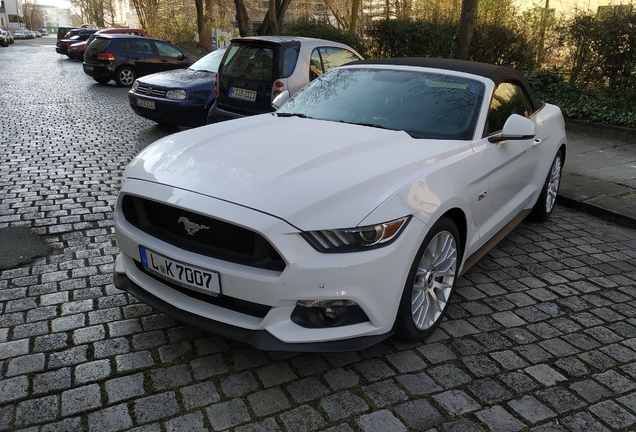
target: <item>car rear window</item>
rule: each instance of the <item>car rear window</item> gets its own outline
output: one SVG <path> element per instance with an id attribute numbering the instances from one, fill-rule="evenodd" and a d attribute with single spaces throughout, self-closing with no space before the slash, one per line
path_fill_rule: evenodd
<path id="1" fill-rule="evenodd" d="M 232 78 L 240 78 L 244 80 L 263 82 L 273 82 L 278 76 L 278 53 L 280 49 L 280 45 L 268 45 L 237 43 L 232 43 L 228 49 L 228 54 L 224 57 L 221 69 L 223 77 Z"/>
<path id="2" fill-rule="evenodd" d="M 103 51 L 107 45 L 108 45 L 109 41 L 108 39 L 100 38 L 96 38 L 86 49 L 94 52 L 99 51 Z"/>

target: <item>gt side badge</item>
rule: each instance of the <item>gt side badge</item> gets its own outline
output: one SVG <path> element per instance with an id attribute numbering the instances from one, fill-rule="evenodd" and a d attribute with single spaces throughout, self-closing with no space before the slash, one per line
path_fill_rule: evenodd
<path id="1" fill-rule="evenodd" d="M 486 197 L 487 193 L 487 191 L 483 191 L 485 192 L 480 193 L 478 197 L 478 201 L 480 201 Z"/>

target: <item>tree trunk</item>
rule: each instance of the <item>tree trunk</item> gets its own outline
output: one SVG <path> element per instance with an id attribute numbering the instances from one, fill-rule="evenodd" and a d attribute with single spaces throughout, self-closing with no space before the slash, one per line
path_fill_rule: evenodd
<path id="1" fill-rule="evenodd" d="M 269 23 L 269 33 L 267 34 L 274 35 L 280 35 L 280 30 L 278 26 L 277 15 L 276 13 L 277 9 L 277 0 L 269 0 L 269 9 L 268 13 Z"/>
<path id="2" fill-rule="evenodd" d="M 249 17 L 243 0 L 234 0 L 236 8 L 236 18 L 238 25 L 239 29 L 239 33 L 241 37 L 249 36 L 251 34 L 249 26 Z"/>
<path id="3" fill-rule="evenodd" d="M 352 0 L 351 19 L 348 31 L 348 34 L 353 37 L 355 36 L 356 31 L 358 14 L 359 4 L 359 0 Z"/>
<path id="4" fill-rule="evenodd" d="M 477 14 L 478 0 L 462 0 L 462 9 L 459 26 L 456 37 L 459 45 L 459 59 L 468 60 L 469 56 L 469 49 L 475 27 Z"/>

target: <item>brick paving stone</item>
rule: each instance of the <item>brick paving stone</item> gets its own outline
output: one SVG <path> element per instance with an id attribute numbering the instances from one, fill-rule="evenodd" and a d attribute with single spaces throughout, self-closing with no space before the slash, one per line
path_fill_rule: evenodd
<path id="1" fill-rule="evenodd" d="M 449 415 L 454 416 L 466 414 L 480 409 L 481 405 L 474 400 L 464 392 L 460 390 L 452 390 L 446 392 L 434 395 L 433 398 Z"/>
<path id="2" fill-rule="evenodd" d="M 292 380 L 297 377 L 290 367 L 286 362 L 278 362 L 259 368 L 256 373 L 265 388 L 272 387 Z"/>
<path id="3" fill-rule="evenodd" d="M 586 406 L 585 402 L 580 399 L 573 393 L 562 387 L 553 386 L 546 389 L 536 392 L 535 395 L 536 396 L 548 405 L 559 414 L 575 410 L 578 410 Z"/>
<path id="4" fill-rule="evenodd" d="M 8 342 L 0 343 L 0 360 L 1 360 L 28 354 L 29 350 L 29 339 L 22 339 L 20 340 L 12 341 Z"/>
<path id="5" fill-rule="evenodd" d="M 150 352 L 151 351 L 139 351 L 115 356 L 115 360 L 116 366 L 118 372 L 127 372 L 132 371 L 138 369 L 144 369 L 154 365 L 154 360 Z"/>
<path id="6" fill-rule="evenodd" d="M 593 351 L 585 352 L 578 355 L 578 358 L 598 370 L 605 370 L 613 367 L 618 363 L 610 357 L 597 350 Z"/>
<path id="7" fill-rule="evenodd" d="M 539 387 L 539 385 L 528 375 L 518 372 L 510 372 L 512 373 L 503 374 L 498 377 L 516 393 L 522 394 L 529 392 Z"/>
<path id="8" fill-rule="evenodd" d="M 145 392 L 144 387 L 144 375 L 140 373 L 132 375 L 129 375 L 112 379 L 105 382 L 105 388 L 108 399 L 108 403 L 110 404 L 114 403 L 135 397 L 143 396 Z"/>
<path id="9" fill-rule="evenodd" d="M 416 395 L 426 395 L 442 391 L 443 389 L 425 373 L 418 374 L 406 374 L 397 376 L 396 379 L 409 393 Z"/>
<path id="10" fill-rule="evenodd" d="M 507 351 L 502 351 L 490 353 L 490 357 L 500 364 L 503 369 L 507 370 L 511 370 L 522 369 L 530 365 L 519 356 L 514 352 L 510 350 L 505 350 Z"/>
<path id="11" fill-rule="evenodd" d="M 105 328 L 101 325 L 95 325 L 97 326 L 86 327 L 77 329 L 73 331 L 73 342 L 77 345 L 85 343 L 93 342 L 104 339 L 106 335 Z"/>
<path id="12" fill-rule="evenodd" d="M 33 393 L 36 394 L 50 393 L 57 390 L 62 390 L 71 388 L 72 384 L 71 379 L 71 367 L 65 367 L 58 369 L 38 374 L 33 377 L 32 383 Z"/>
<path id="13" fill-rule="evenodd" d="M 436 364 L 444 362 L 455 359 L 456 355 L 448 348 L 444 344 L 438 343 L 433 343 L 417 348 L 420 353 L 425 357 L 427 361 L 433 364 Z"/>
<path id="14" fill-rule="evenodd" d="M 388 410 L 382 410 L 363 415 L 357 419 L 357 423 L 363 432 L 379 432 L 394 431 L 396 432 L 407 431 L 406 427 Z"/>
<path id="15" fill-rule="evenodd" d="M 323 429 L 326 425 L 326 422 L 317 410 L 307 405 L 301 405 L 299 407 L 286 412 L 280 415 L 280 417 L 287 430 L 297 432 L 310 432 Z"/>
<path id="16" fill-rule="evenodd" d="M 117 337 L 130 335 L 142 332 L 141 322 L 137 319 L 129 319 L 108 323 L 107 325 L 109 332 L 110 337 L 115 338 Z"/>
<path id="17" fill-rule="evenodd" d="M 128 408 L 125 404 L 115 405 L 89 414 L 88 419 L 89 430 L 92 432 L 113 432 L 131 429 L 133 423 Z"/>
<path id="18" fill-rule="evenodd" d="M 160 391 L 190 384 L 192 381 L 192 377 L 186 365 L 177 365 L 163 369 L 156 369 L 150 372 L 152 385 L 156 390 Z"/>
<path id="19" fill-rule="evenodd" d="M 209 381 L 181 388 L 180 391 L 184 407 L 188 410 L 208 405 L 212 403 L 218 402 L 221 398 L 213 382 Z"/>
<path id="20" fill-rule="evenodd" d="M 223 393 L 228 397 L 237 397 L 253 391 L 257 389 L 258 384 L 254 376 L 251 372 L 245 372 L 224 377 L 221 381 L 221 388 Z"/>
<path id="21" fill-rule="evenodd" d="M 58 415 L 59 403 L 59 397 L 54 395 L 31 399 L 17 403 L 15 415 L 15 426 L 19 427 L 42 423 L 55 419 Z"/>
<path id="22" fill-rule="evenodd" d="M 365 411 L 369 408 L 365 401 L 359 397 L 346 390 L 324 397 L 320 401 L 320 405 L 330 420 L 335 421 L 349 417 L 350 415 L 360 413 Z"/>
<path id="23" fill-rule="evenodd" d="M 292 367 L 296 372 L 302 376 L 306 376 L 329 370 L 329 366 L 325 360 L 321 357 L 314 355 L 301 355 L 291 359 L 291 363 Z"/>
<path id="24" fill-rule="evenodd" d="M 526 427 L 524 423 L 517 419 L 509 413 L 500 405 L 496 405 L 484 410 L 476 412 L 475 415 L 479 420 L 487 425 L 492 432 L 514 432 L 519 431 Z"/>
<path id="25" fill-rule="evenodd" d="M 210 356 L 196 359 L 190 362 L 191 367 L 193 371 L 194 377 L 197 380 L 202 380 L 210 377 L 227 373 L 229 369 L 224 360 L 223 356 L 220 354 Z"/>
<path id="26" fill-rule="evenodd" d="M 26 355 L 24 356 L 11 358 L 8 362 L 8 366 L 6 374 L 7 377 L 12 377 L 18 375 L 23 375 L 44 370 L 45 362 L 45 357 L 43 353 L 36 353 L 38 354 Z"/>
<path id="27" fill-rule="evenodd" d="M 362 362 L 354 364 L 354 368 L 366 379 L 370 381 L 376 381 L 385 378 L 390 377 L 395 375 L 395 372 L 384 362 L 380 360 L 367 360 Z"/>
<path id="28" fill-rule="evenodd" d="M 255 422 L 245 425 L 239 426 L 235 428 L 235 432 L 282 432 L 282 430 L 274 418 L 269 418 L 264 420 Z"/>
<path id="29" fill-rule="evenodd" d="M 471 356 L 465 357 L 461 360 L 467 368 L 477 377 L 483 377 L 498 374 L 500 371 L 499 367 L 491 360 L 487 356 L 483 355 L 478 355 L 476 356 Z"/>
<path id="30" fill-rule="evenodd" d="M 96 408 L 101 405 L 101 391 L 98 384 L 90 384 L 90 385 L 79 387 L 64 391 L 61 396 L 61 411 L 63 416 L 67 416 Z"/>
<path id="31" fill-rule="evenodd" d="M 525 396 L 519 399 L 509 401 L 508 404 L 511 408 L 525 419 L 532 424 L 537 424 L 547 419 L 555 417 L 556 413 L 533 397 L 531 396 Z"/>
<path id="32" fill-rule="evenodd" d="M 95 358 L 104 358 L 119 354 L 124 354 L 130 352 L 130 349 L 128 340 L 122 337 L 117 337 L 117 338 L 94 342 L 93 346 Z"/>
<path id="33" fill-rule="evenodd" d="M 589 407 L 589 410 L 603 421 L 615 429 L 623 429 L 632 427 L 636 422 L 636 417 L 621 407 L 616 403 L 612 401 L 604 401 Z"/>
<path id="34" fill-rule="evenodd" d="M 625 393 L 634 390 L 636 387 L 636 383 L 628 378 L 616 372 L 616 371 L 611 370 L 606 372 L 598 374 L 592 375 L 593 379 L 615 392 L 620 393 Z"/>
<path id="35" fill-rule="evenodd" d="M 19 376 L 19 377 L 4 379 L 0 380 L 0 404 L 11 402 L 25 397 L 28 395 L 29 385 L 29 380 L 27 376 Z"/>
<path id="36" fill-rule="evenodd" d="M 512 342 L 507 338 L 500 334 L 496 332 L 490 332 L 488 333 L 474 334 L 475 339 L 483 345 L 488 347 L 489 351 L 494 350 L 502 350 L 512 346 Z"/>
<path id="37" fill-rule="evenodd" d="M 81 384 L 94 381 L 100 381 L 111 375 L 111 369 L 110 362 L 105 359 L 82 364 L 75 366 L 75 382 Z"/>
<path id="38" fill-rule="evenodd" d="M 394 368 L 400 373 L 405 373 L 418 371 L 426 368 L 426 362 L 417 354 L 413 350 L 409 350 L 387 355 L 387 359 L 390 364 Z"/>
<path id="39" fill-rule="evenodd" d="M 162 363 L 171 363 L 176 360 L 183 357 L 194 350 L 191 343 L 187 341 L 183 342 L 173 344 L 160 346 L 158 350 L 160 359 Z"/>
<path id="40" fill-rule="evenodd" d="M 233 356 L 234 364 L 233 362 L 234 369 L 238 371 L 255 367 L 263 365 L 268 363 L 267 357 L 263 352 L 256 350 L 252 348 L 248 348 L 235 352 Z"/>
<path id="41" fill-rule="evenodd" d="M 538 365 L 525 368 L 524 371 L 531 376 L 536 380 L 540 382 L 546 386 L 551 386 L 561 381 L 566 381 L 567 379 L 561 374 L 547 365 Z"/>
<path id="42" fill-rule="evenodd" d="M 444 423 L 443 422 L 442 427 L 444 432 L 484 432 L 483 428 L 471 421 L 467 420 L 460 420 L 456 421 Z M 430 430 L 426 432 L 432 432 L 436 430 Z"/>
<path id="43" fill-rule="evenodd" d="M 140 423 L 146 423 L 173 416 L 179 412 L 179 407 L 174 392 L 164 392 L 166 393 L 157 394 L 140 398 L 134 400 L 134 411 L 136 420 Z"/>
<path id="44" fill-rule="evenodd" d="M 478 380 L 472 382 L 467 385 L 468 390 L 481 402 L 485 405 L 493 405 L 511 399 L 512 394 L 496 381 L 490 378 L 486 378 Z"/>
<path id="45" fill-rule="evenodd" d="M 247 399 L 252 410 L 256 416 L 261 417 L 289 408 L 291 406 L 288 399 L 280 388 L 275 387 L 248 395 Z"/>
<path id="46" fill-rule="evenodd" d="M 569 431 L 584 432 L 610 432 L 610 430 L 594 419 L 591 415 L 586 412 L 580 412 L 567 417 L 566 417 L 561 420 L 561 424 Z"/>
<path id="47" fill-rule="evenodd" d="M 286 386 L 287 390 L 291 396 L 293 401 L 297 403 L 303 403 L 328 395 L 330 392 L 325 385 L 323 385 L 317 378 L 305 378 L 290 384 Z"/>
<path id="48" fill-rule="evenodd" d="M 179 432 L 183 431 L 194 432 L 204 432 L 208 430 L 204 423 L 204 416 L 202 412 L 193 412 L 195 413 L 187 414 L 182 416 L 176 417 L 165 422 L 165 427 L 167 432 Z"/>
<path id="49" fill-rule="evenodd" d="M 386 380 L 384 381 L 378 382 L 361 388 L 365 394 L 373 403 L 377 407 L 385 407 L 408 399 L 408 396 L 397 386 L 393 380 Z"/>
<path id="50" fill-rule="evenodd" d="M 403 420 L 407 426 L 415 430 L 424 430 L 435 427 L 444 421 L 445 419 L 431 403 L 424 399 L 417 399 L 394 407 L 394 409 L 399 418 Z"/>
<path id="51" fill-rule="evenodd" d="M 322 355 L 325 359 L 331 366 L 338 367 L 342 367 L 360 361 L 361 359 L 357 352 L 340 352 L 336 353 L 327 353 Z"/>
<path id="52" fill-rule="evenodd" d="M 40 432 L 74 432 L 82 429 L 82 423 L 80 417 L 71 417 L 73 418 L 68 418 L 55 423 L 52 423 L 44 425 L 40 428 Z"/>
<path id="53" fill-rule="evenodd" d="M 250 419 L 250 415 L 248 410 L 243 401 L 239 399 L 232 399 L 232 400 L 212 405 L 206 408 L 208 420 L 215 431 L 220 431 L 248 422 Z"/>
<path id="54" fill-rule="evenodd" d="M 446 388 L 452 388 L 460 386 L 471 381 L 470 376 L 465 373 L 460 369 L 452 365 L 443 365 L 427 369 L 427 374 L 443 387 Z"/>

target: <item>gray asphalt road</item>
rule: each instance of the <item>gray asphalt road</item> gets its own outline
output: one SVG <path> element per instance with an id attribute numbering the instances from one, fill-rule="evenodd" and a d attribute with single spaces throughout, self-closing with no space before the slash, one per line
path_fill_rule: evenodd
<path id="1" fill-rule="evenodd" d="M 135 154 L 159 137 L 174 132 L 137 117 L 127 105 L 126 89 L 98 85 L 81 71 L 81 63 L 55 54 L 52 36 L 0 48 L 0 123 L 0 228 L 21 227 L 38 234 L 51 251 L 31 263 L 0 271 L 0 430 L 57 431 L 68 430 L 113 431 L 133 429 L 140 431 L 379 431 L 624 431 L 636 429 L 636 231 L 559 206 L 546 224 L 523 223 L 461 279 L 448 318 L 433 337 L 421 344 L 403 344 L 392 338 L 365 351 L 333 354 L 265 353 L 175 322 L 112 286 L 111 271 L 117 248 L 113 233 L 113 209 L 123 168 Z"/>

